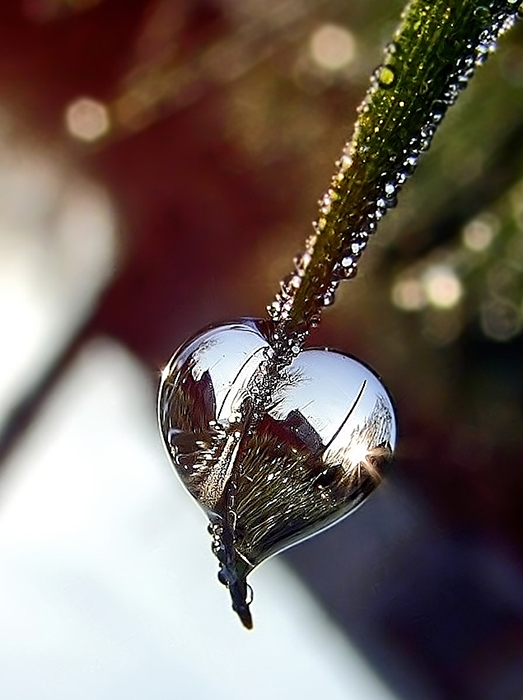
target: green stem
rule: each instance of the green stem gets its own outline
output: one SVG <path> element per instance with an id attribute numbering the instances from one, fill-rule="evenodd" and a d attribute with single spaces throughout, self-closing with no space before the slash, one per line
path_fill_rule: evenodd
<path id="1" fill-rule="evenodd" d="M 345 147 L 329 189 L 320 202 L 320 213 L 304 252 L 296 261 L 295 270 L 281 284 L 281 290 L 268 310 L 278 329 L 279 343 L 302 343 L 311 327 L 319 322 L 322 308 L 332 303 L 339 280 L 354 278 L 357 271 L 357 263 L 380 219 L 395 204 L 398 191 L 416 167 L 420 153 L 428 148 L 436 128 L 472 75 L 476 66 L 482 63 L 495 48 L 498 37 L 514 24 L 518 14 L 519 0 L 412 0 L 403 13 L 401 24 L 386 49 L 383 62 L 372 77 L 370 88 L 360 109 L 352 139 Z"/>

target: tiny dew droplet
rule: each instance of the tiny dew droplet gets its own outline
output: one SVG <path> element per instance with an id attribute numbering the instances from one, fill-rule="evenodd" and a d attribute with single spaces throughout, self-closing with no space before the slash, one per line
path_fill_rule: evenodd
<path id="1" fill-rule="evenodd" d="M 396 74 L 394 68 L 390 65 L 383 65 L 378 71 L 377 79 L 380 87 L 385 88 L 390 88 L 394 83 L 396 79 Z"/>
<path id="2" fill-rule="evenodd" d="M 396 190 L 396 187 L 394 183 L 390 182 L 387 182 L 384 188 L 385 192 L 385 194 L 390 195 L 394 194 Z"/>

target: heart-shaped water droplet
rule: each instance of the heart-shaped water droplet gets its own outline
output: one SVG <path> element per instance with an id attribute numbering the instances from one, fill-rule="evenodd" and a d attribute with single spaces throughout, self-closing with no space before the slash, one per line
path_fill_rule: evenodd
<path id="1" fill-rule="evenodd" d="M 264 559 L 328 527 L 356 508 L 378 485 L 395 446 L 396 434 L 394 410 L 389 394 L 373 371 L 352 357 L 327 349 L 305 349 L 286 365 L 275 361 L 272 340 L 273 327 L 267 321 L 244 319 L 207 329 L 183 345 L 174 355 L 162 376 L 159 400 L 159 417 L 162 435 L 171 460 L 184 485 L 209 516 L 214 551 L 221 564 L 219 578 L 230 590 L 234 608 L 247 627 L 251 626 L 246 576 Z"/>

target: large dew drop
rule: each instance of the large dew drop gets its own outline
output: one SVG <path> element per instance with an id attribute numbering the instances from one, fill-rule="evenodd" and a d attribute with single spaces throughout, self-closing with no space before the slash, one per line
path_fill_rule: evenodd
<path id="1" fill-rule="evenodd" d="M 394 449 L 396 437 L 394 409 L 389 394 L 375 374 L 354 358 L 328 349 L 306 349 L 283 367 L 274 360 L 273 339 L 274 327 L 267 321 L 245 319 L 209 328 L 182 346 L 174 355 L 162 376 L 159 400 L 159 419 L 163 440 L 175 469 L 190 494 L 196 499 L 209 518 L 214 552 L 220 563 L 219 580 L 229 588 L 234 608 L 247 628 L 252 626 L 246 577 L 264 559 L 332 525 L 356 508 L 378 486 Z"/>

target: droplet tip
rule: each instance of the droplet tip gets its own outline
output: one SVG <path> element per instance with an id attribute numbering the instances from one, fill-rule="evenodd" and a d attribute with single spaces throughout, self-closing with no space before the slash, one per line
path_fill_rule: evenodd
<path id="1" fill-rule="evenodd" d="M 244 627 L 249 630 L 253 630 L 253 622 L 251 613 L 249 607 L 245 607 L 240 610 L 235 610 L 239 617 Z"/>

